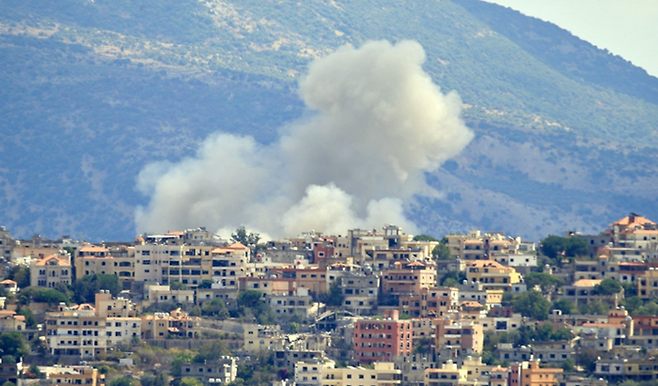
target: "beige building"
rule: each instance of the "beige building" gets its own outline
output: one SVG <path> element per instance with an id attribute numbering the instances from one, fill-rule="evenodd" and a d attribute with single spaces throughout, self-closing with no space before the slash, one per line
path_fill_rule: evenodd
<path id="1" fill-rule="evenodd" d="M 8 332 L 13 331 L 21 331 L 25 330 L 26 326 L 25 320 L 25 316 L 16 314 L 16 311 L 4 310 L 0 310 L 0 333 Z"/>
<path id="2" fill-rule="evenodd" d="M 467 370 L 464 368 L 460 368 L 451 360 L 449 360 L 440 367 L 442 368 L 432 369 L 425 369 L 424 386 L 458 386 L 467 384 Z"/>
<path id="3" fill-rule="evenodd" d="M 471 282 L 478 282 L 482 284 L 483 289 L 488 290 L 500 290 L 509 291 L 513 284 L 518 284 L 521 280 L 521 276 L 514 268 L 503 265 L 493 260 L 478 260 L 467 263 L 467 279 Z"/>
<path id="4" fill-rule="evenodd" d="M 433 264 L 417 262 L 397 262 L 394 264 L 395 268 L 383 270 L 381 280 L 382 294 L 395 295 L 421 294 L 422 289 L 435 287 L 436 283 L 436 270 Z"/>
<path id="5" fill-rule="evenodd" d="M 66 255 L 53 255 L 34 261 L 30 266 L 30 282 L 31 286 L 50 288 L 54 288 L 59 283 L 72 284 L 72 266 L 70 262 L 70 256 Z"/>
<path id="6" fill-rule="evenodd" d="M 61 366 L 59 367 L 49 367 L 46 372 L 49 383 L 53 386 L 68 386 L 75 385 L 98 386 L 105 386 L 105 375 L 100 373 L 97 369 L 90 366 Z"/>
<path id="7" fill-rule="evenodd" d="M 313 361 L 300 361 L 295 364 L 295 386 L 318 386 L 322 385 L 322 372 L 327 370 L 335 368 L 335 362 L 332 360 L 317 360 Z"/>
<path id="8" fill-rule="evenodd" d="M 354 385 L 365 386 L 387 386 L 400 385 L 402 377 L 401 371 L 395 369 L 393 362 L 374 362 L 374 368 L 355 367 L 349 366 L 345 368 L 328 368 L 322 369 L 322 386 L 350 386 Z"/>
<path id="9" fill-rule="evenodd" d="M 169 285 L 161 285 L 151 284 L 146 286 L 145 293 L 146 291 L 146 297 L 144 300 L 144 307 L 154 303 L 163 302 L 188 303 L 195 303 L 195 291 L 190 289 L 172 290 Z"/>
<path id="10" fill-rule="evenodd" d="M 106 353 L 107 349 L 106 318 L 97 316 L 94 307 L 88 304 L 83 304 L 79 306 L 70 308 L 61 303 L 59 312 L 49 312 L 46 316 L 46 338 L 51 355 L 57 355 L 76 356 L 82 359 L 94 359 L 100 354 Z"/>

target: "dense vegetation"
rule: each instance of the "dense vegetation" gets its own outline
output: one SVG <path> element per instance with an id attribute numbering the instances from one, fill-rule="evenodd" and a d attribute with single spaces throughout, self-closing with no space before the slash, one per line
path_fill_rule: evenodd
<path id="1" fill-rule="evenodd" d="M 175 161 L 193 152 L 199 141 L 215 130 L 254 135 L 262 142 L 272 141 L 282 124 L 304 113 L 294 84 L 311 60 L 348 42 L 357 45 L 369 39 L 417 39 L 427 50 L 426 70 L 444 90 L 457 90 L 467 105 L 463 115 L 479 136 L 465 155 L 448 168 L 427 177 L 431 185 L 445 189 L 446 198 L 422 200 L 410 210 L 427 230 L 442 232 L 470 227 L 497 228 L 533 236 L 563 229 L 564 218 L 576 224 L 599 223 L 604 219 L 642 206 L 656 212 L 655 191 L 638 187 L 654 186 L 657 137 L 653 134 L 658 116 L 655 79 L 621 59 L 599 50 L 553 26 L 500 7 L 475 1 L 386 1 L 337 2 L 318 0 L 299 2 L 259 1 L 209 2 L 163 0 L 157 3 L 67 0 L 65 5 L 39 0 L 4 3 L 0 19 L 0 49 L 3 59 L 0 87 L 1 106 L 0 141 L 0 207 L 5 225 L 22 237 L 38 231 L 53 237 L 65 233 L 96 240 L 133 238 L 133 208 L 145 200 L 135 191 L 135 177 L 147 162 L 156 159 Z M 529 216 L 541 225 L 527 226 Z"/>

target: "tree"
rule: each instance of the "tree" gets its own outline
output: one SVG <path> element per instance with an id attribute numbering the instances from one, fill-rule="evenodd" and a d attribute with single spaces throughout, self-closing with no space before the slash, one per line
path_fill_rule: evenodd
<path id="1" fill-rule="evenodd" d="M 413 241 L 440 241 L 432 236 L 425 234 L 421 234 L 413 237 Z"/>
<path id="2" fill-rule="evenodd" d="M 441 242 L 432 250 L 432 254 L 435 260 L 449 260 L 451 256 L 450 250 L 448 246 L 442 242 Z"/>
<path id="3" fill-rule="evenodd" d="M 219 320 L 223 320 L 229 317 L 229 313 L 226 307 L 224 302 L 220 299 L 213 299 L 211 302 L 204 304 L 201 310 L 202 315 L 212 317 Z"/>
<path id="4" fill-rule="evenodd" d="M 576 307 L 575 306 L 572 302 L 567 299 L 558 299 L 553 305 L 553 309 L 557 309 L 562 311 L 562 314 L 569 315 L 576 311 Z"/>
<path id="5" fill-rule="evenodd" d="M 599 295 L 607 295 L 607 296 L 619 293 L 623 290 L 622 286 L 616 280 L 609 278 L 604 279 L 598 284 L 594 288 L 594 292 Z"/>
<path id="6" fill-rule="evenodd" d="M 341 307 L 344 300 L 344 296 L 342 292 L 341 284 L 342 282 L 342 278 L 338 278 L 332 282 L 328 291 L 322 295 L 321 300 L 324 303 L 329 307 Z"/>
<path id="7" fill-rule="evenodd" d="M 202 363 L 207 360 L 209 361 L 218 359 L 226 355 L 230 355 L 230 350 L 227 345 L 225 341 L 221 340 L 217 340 L 199 347 L 197 355 L 191 360 L 196 363 Z"/>
<path id="8" fill-rule="evenodd" d="M 632 296 L 630 297 L 626 297 L 623 302 L 624 306 L 628 311 L 631 315 L 635 315 L 636 310 L 637 310 L 644 305 L 642 299 L 637 296 Z"/>
<path id="9" fill-rule="evenodd" d="M 531 317 L 537 320 L 543 320 L 547 319 L 551 307 L 551 303 L 543 297 L 541 293 L 533 290 L 532 290 L 516 295 L 512 299 L 512 306 L 515 312 L 519 312 L 524 316 Z"/>
<path id="10" fill-rule="evenodd" d="M 576 371 L 575 364 L 571 358 L 567 358 L 562 364 L 562 366 L 561 366 L 564 372 L 574 372 Z"/>
<path id="11" fill-rule="evenodd" d="M 36 320 L 32 312 L 29 308 L 23 307 L 21 307 L 17 313 L 25 317 L 26 328 L 31 329 L 36 328 Z"/>
<path id="12" fill-rule="evenodd" d="M 181 379 L 180 386 L 203 386 L 203 383 L 199 380 L 195 378 L 191 377 L 184 377 Z"/>
<path id="13" fill-rule="evenodd" d="M 246 246 L 250 246 L 252 245 L 255 247 L 258 243 L 260 239 L 260 234 L 251 232 L 247 233 L 247 232 L 244 226 L 240 226 L 242 227 L 237 228 L 235 232 L 231 235 L 231 239 L 235 242 L 238 242 Z"/>
<path id="14" fill-rule="evenodd" d="M 443 276 L 439 280 L 439 284 L 442 286 L 455 286 L 461 284 L 464 280 L 468 280 L 465 272 L 450 271 Z"/>
<path id="15" fill-rule="evenodd" d="M 587 242 L 583 239 L 577 236 L 563 237 L 551 235 L 541 241 L 540 245 L 542 254 L 552 259 L 557 259 L 559 256 L 574 257 L 585 255 L 588 253 L 588 249 Z"/>
<path id="16" fill-rule="evenodd" d="M 583 366 L 588 373 L 593 373 L 596 367 L 596 361 L 600 354 L 598 350 L 591 348 L 586 349 L 582 349 L 576 353 L 576 362 L 579 366 Z"/>
<path id="17" fill-rule="evenodd" d="M 43 288 L 39 287 L 28 287 L 21 291 L 19 296 L 19 300 L 21 304 L 28 304 L 31 302 L 47 303 L 52 304 L 57 304 L 61 302 L 70 303 L 70 298 L 68 298 L 66 294 L 61 292 L 54 289 Z"/>
<path id="18" fill-rule="evenodd" d="M 606 315 L 610 309 L 609 305 L 603 302 L 599 301 L 594 301 L 580 307 L 580 314 L 602 315 Z"/>
<path id="19" fill-rule="evenodd" d="M 171 375 L 176 376 L 180 376 L 182 371 L 182 365 L 191 363 L 194 358 L 194 354 L 191 351 L 185 350 L 179 352 L 175 354 L 173 359 L 171 363 Z"/>
<path id="20" fill-rule="evenodd" d="M 658 305 L 656 302 L 652 301 L 648 301 L 645 305 L 638 307 L 635 311 L 633 315 L 644 316 L 658 315 Z"/>
<path id="21" fill-rule="evenodd" d="M 21 265 L 11 265 L 5 272 L 5 277 L 16 282 L 19 288 L 25 288 L 30 286 L 30 272 L 28 267 Z"/>
<path id="22" fill-rule="evenodd" d="M 95 303 L 95 294 L 100 292 L 100 289 L 109 290 L 114 297 L 119 294 L 122 288 L 118 276 L 114 275 L 100 274 L 94 274 L 90 275 L 86 275 L 76 281 L 73 286 L 74 296 L 74 300 L 78 303 Z"/>
<path id="23" fill-rule="evenodd" d="M 237 302 L 238 310 L 238 314 L 242 316 L 253 316 L 259 324 L 274 324 L 274 318 L 268 304 L 262 300 L 263 295 L 260 291 L 254 290 L 248 290 L 239 292 Z"/>
<path id="24" fill-rule="evenodd" d="M 134 383 L 133 380 L 125 377 L 120 377 L 111 381 L 109 385 L 112 386 L 133 386 Z"/>
<path id="25" fill-rule="evenodd" d="M 170 289 L 173 290 L 187 290 L 188 288 L 185 284 L 179 281 L 172 281 L 170 284 Z"/>
<path id="26" fill-rule="evenodd" d="M 0 356 L 9 355 L 13 356 L 15 358 L 21 358 L 28 355 L 30 351 L 28 344 L 23 334 L 19 332 L 13 331 L 0 334 Z"/>
<path id="27" fill-rule="evenodd" d="M 563 285 L 564 281 L 556 277 L 546 273 L 535 272 L 531 272 L 524 276 L 524 281 L 526 284 L 528 289 L 532 289 L 536 286 L 540 286 L 542 290 L 548 292 L 552 292 L 554 289 Z"/>

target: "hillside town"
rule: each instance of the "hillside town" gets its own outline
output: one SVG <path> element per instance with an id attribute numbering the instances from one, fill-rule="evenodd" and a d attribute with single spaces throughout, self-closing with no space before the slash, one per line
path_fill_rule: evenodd
<path id="1" fill-rule="evenodd" d="M 566 230 L 563 235 L 530 242 L 502 232 L 477 231 L 441 236 L 411 235 L 393 224 L 370 230 L 352 229 L 339 236 L 310 231 L 290 238 L 261 242 L 260 236 L 241 227 L 225 239 L 202 227 L 136 236 L 134 241 L 90 243 L 64 236 L 56 241 L 37 236 L 25 240 L 12 237 L 9 229 L 0 228 L 0 356 L 0 385 L 185 386 L 241 385 L 362 386 L 589 386 L 658 384 L 658 224 L 634 212 L 590 236 Z"/>

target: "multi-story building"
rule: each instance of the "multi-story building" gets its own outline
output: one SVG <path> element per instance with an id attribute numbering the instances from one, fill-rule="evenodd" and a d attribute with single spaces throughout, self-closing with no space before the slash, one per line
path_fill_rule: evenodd
<path id="1" fill-rule="evenodd" d="M 540 367 L 540 360 L 532 360 L 514 364 L 511 367 L 509 378 L 511 386 L 559 386 L 559 381 L 558 376 L 563 373 L 563 369 L 549 368 L 544 368 Z"/>
<path id="2" fill-rule="evenodd" d="M 501 289 L 485 289 L 484 284 L 480 282 L 471 282 L 466 279 L 463 283 L 456 286 L 459 296 L 459 302 L 468 301 L 476 301 L 483 305 L 488 309 L 499 306 L 502 302 L 505 291 Z"/>
<path id="3" fill-rule="evenodd" d="M 182 337 L 191 338 L 199 336 L 200 318 L 196 317 L 192 317 L 187 313 L 179 308 L 167 313 L 157 313 L 149 315 L 145 315 L 141 317 L 141 334 L 144 339 L 152 339 L 157 340 L 162 339 L 166 339 L 170 337 Z"/>
<path id="4" fill-rule="evenodd" d="M 498 256 L 505 255 L 532 255 L 536 248 L 534 243 L 530 242 L 523 242 L 518 236 L 517 238 L 507 237 L 504 233 L 498 232 L 485 233 L 483 234 L 479 231 L 471 231 L 467 235 L 455 234 L 446 236 L 451 255 L 466 260 L 481 260 L 494 259 Z"/>
<path id="5" fill-rule="evenodd" d="M 380 276 L 368 270 L 362 271 L 347 271 L 342 273 L 340 285 L 344 299 L 343 300 L 342 309 L 349 311 L 356 315 L 369 315 L 373 313 L 376 307 L 379 293 Z"/>
<path id="6" fill-rule="evenodd" d="M 50 368 L 47 374 L 47 378 L 51 386 L 68 386 L 75 385 L 98 386 L 105 386 L 105 375 L 99 372 L 99 370 L 90 366 L 62 366 Z"/>
<path id="7" fill-rule="evenodd" d="M 8 332 L 13 331 L 21 331 L 25 330 L 26 326 L 25 320 L 25 316 L 19 315 L 15 311 L 9 310 L 0 310 L 0 333 Z"/>
<path id="8" fill-rule="evenodd" d="M 249 353 L 256 353 L 273 349 L 276 345 L 276 343 L 280 338 L 280 329 L 273 326 L 249 325 L 244 325 L 244 339 L 243 350 Z"/>
<path id="9" fill-rule="evenodd" d="M 418 294 L 401 295 L 399 298 L 399 307 L 402 312 L 413 318 L 432 318 L 446 316 L 449 314 L 456 314 L 459 310 L 459 292 L 457 288 L 422 288 Z"/>
<path id="10" fill-rule="evenodd" d="M 471 282 L 480 282 L 485 290 L 500 290 L 509 291 L 513 284 L 519 283 L 521 280 L 521 276 L 514 268 L 505 266 L 493 260 L 478 260 L 467 264 L 467 279 Z"/>
<path id="11" fill-rule="evenodd" d="M 294 284 L 294 287 L 299 288 L 307 288 L 312 295 L 318 295 L 327 292 L 327 286 L 326 269 L 322 269 L 318 267 L 292 267 L 290 268 L 276 268 L 271 270 L 271 274 L 284 279 L 291 279 Z"/>
<path id="12" fill-rule="evenodd" d="M 282 315 L 288 315 L 299 314 L 305 316 L 316 314 L 318 310 L 318 306 L 314 304 L 313 299 L 310 295 L 308 289 L 304 288 L 296 288 L 292 294 L 270 294 L 266 296 L 265 301 L 269 303 L 271 309 L 275 314 Z"/>
<path id="13" fill-rule="evenodd" d="M 557 296 L 561 299 L 566 299 L 572 302 L 576 307 L 598 301 L 608 303 L 613 309 L 618 307 L 623 297 L 623 293 L 619 293 L 611 295 L 601 295 L 596 293 L 595 288 L 597 285 L 601 283 L 601 280 L 581 279 L 570 285 L 566 285 L 562 287 L 562 294 Z"/>
<path id="14" fill-rule="evenodd" d="M 6 261 L 10 261 L 12 257 L 12 251 L 14 247 L 15 242 L 11 235 L 10 231 L 5 228 L 4 226 L 0 226 L 0 257 L 3 257 Z"/>
<path id="15" fill-rule="evenodd" d="M 424 375 L 424 386 L 460 386 L 467 383 L 467 370 L 463 368 L 458 367 L 458 365 L 451 360 L 449 360 L 441 366 L 441 368 L 426 369 Z"/>
<path id="16" fill-rule="evenodd" d="M 247 276 L 247 265 L 250 260 L 250 249 L 240 243 L 235 243 L 226 247 L 220 247 L 212 249 L 212 266 L 211 268 L 213 280 L 219 283 L 224 287 L 237 288 L 238 284 L 238 278 Z"/>
<path id="17" fill-rule="evenodd" d="M 87 303 L 72 307 L 61 304 L 58 312 L 50 312 L 46 314 L 46 335 L 48 347 L 53 355 L 71 355 L 78 356 L 83 359 L 94 359 L 101 353 L 105 353 L 108 347 L 112 347 L 120 343 L 128 343 L 140 338 L 142 334 L 142 320 L 136 316 L 136 309 L 134 304 L 127 299 L 121 298 L 113 298 L 109 291 L 103 290 L 95 296 L 95 307 Z"/>
<path id="18" fill-rule="evenodd" d="M 146 286 L 145 290 L 146 294 L 144 301 L 144 307 L 154 303 L 164 302 L 185 303 L 195 303 L 195 290 L 189 289 L 184 289 L 172 290 L 170 285 L 161 285 L 151 284 Z"/>
<path id="19" fill-rule="evenodd" d="M 30 286 L 50 288 L 54 288 L 58 283 L 71 284 L 72 282 L 72 268 L 69 255 L 52 255 L 35 261 L 30 266 Z"/>
<path id="20" fill-rule="evenodd" d="M 440 352 L 445 348 L 449 348 L 451 353 L 453 353 L 457 356 L 464 356 L 474 354 L 479 354 L 482 352 L 484 339 L 483 329 L 481 325 L 470 321 L 457 321 L 449 319 L 440 319 L 434 321 L 435 327 L 435 351 Z"/>
<path id="21" fill-rule="evenodd" d="M 103 246 L 98 246 L 90 244 L 86 244 L 76 250 L 76 255 L 74 259 L 75 264 L 76 276 L 79 279 L 86 275 L 101 274 L 115 274 L 114 260 L 108 249 Z"/>
<path id="22" fill-rule="evenodd" d="M 185 377 L 189 377 L 197 379 L 205 386 L 224 385 L 232 383 L 237 378 L 237 367 L 236 358 L 228 356 L 224 356 L 216 360 L 209 361 L 205 361 L 202 363 L 193 363 L 183 364 L 181 367 L 181 376 Z"/>
<path id="23" fill-rule="evenodd" d="M 322 373 L 326 370 L 335 368 L 335 364 L 334 360 L 324 359 L 309 361 L 300 361 L 296 362 L 294 368 L 295 378 L 294 378 L 296 386 L 318 386 L 322 385 Z"/>
<path id="24" fill-rule="evenodd" d="M 388 362 L 375 362 L 374 368 L 354 367 L 350 366 L 342 368 L 328 368 L 322 369 L 322 386 L 348 386 L 352 385 L 373 386 L 389 386 L 400 385 L 402 377 L 401 371 L 395 369 L 394 363 Z"/>
<path id="25" fill-rule="evenodd" d="M 412 294 L 420 294 L 422 289 L 427 288 L 431 288 L 436 286 L 436 270 L 434 265 L 429 263 L 424 263 L 417 261 L 411 262 L 395 262 L 395 268 L 383 270 L 381 282 L 382 294 L 396 296 Z"/>
<path id="26" fill-rule="evenodd" d="M 411 321 L 407 320 L 399 320 L 399 310 L 389 310 L 385 312 L 385 319 L 378 319 L 370 318 L 357 320 L 354 324 L 353 345 L 355 360 L 362 364 L 369 364 L 375 362 L 392 360 L 396 357 L 411 354 L 413 350 L 413 334 Z"/>
<path id="27" fill-rule="evenodd" d="M 658 297 L 658 270 L 652 267 L 642 274 L 637 279 L 638 296 L 643 300 L 647 300 Z"/>
<path id="28" fill-rule="evenodd" d="M 59 355 L 76 356 L 82 359 L 92 359 L 107 352 L 107 318 L 98 316 L 93 306 L 85 304 L 70 308 L 61 303 L 58 312 L 50 312 L 46 314 L 46 340 L 51 355 Z"/>

